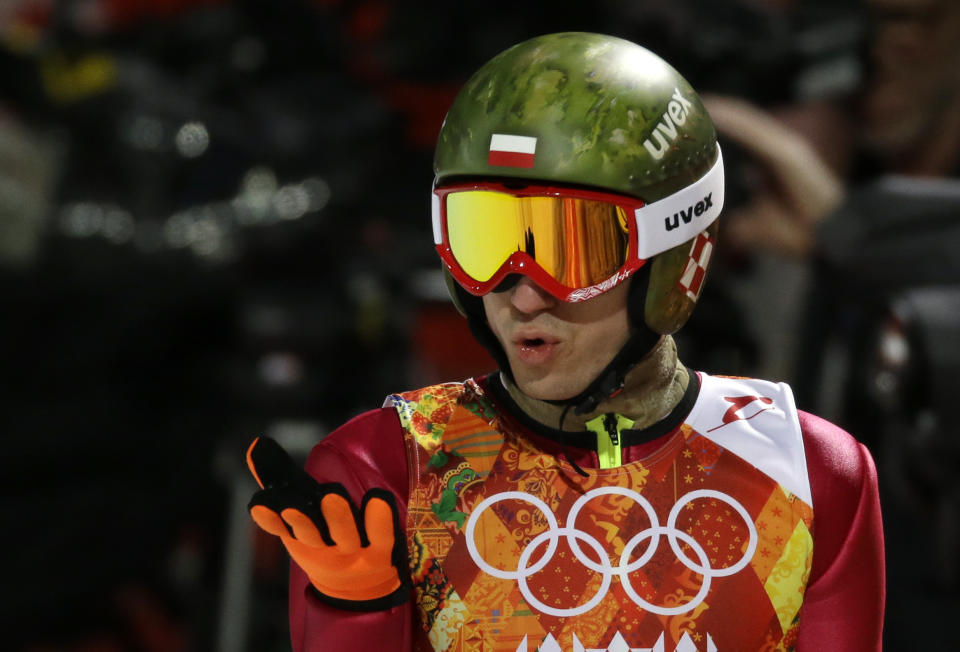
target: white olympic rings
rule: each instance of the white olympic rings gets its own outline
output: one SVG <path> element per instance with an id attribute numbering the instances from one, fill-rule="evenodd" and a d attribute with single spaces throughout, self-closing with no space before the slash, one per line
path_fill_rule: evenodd
<path id="1" fill-rule="evenodd" d="M 692 610 L 706 599 L 713 578 L 732 575 L 743 569 L 753 557 L 758 543 L 758 535 L 751 517 L 744 507 L 732 497 L 716 490 L 694 490 L 682 496 L 671 509 L 666 525 L 662 526 L 652 505 L 640 493 L 621 487 L 602 487 L 588 491 L 576 501 L 569 511 L 566 527 L 560 527 L 556 517 L 544 501 L 530 494 L 516 491 L 503 492 L 487 497 L 472 510 L 465 529 L 467 548 L 474 562 L 485 572 L 495 577 L 516 580 L 522 595 L 530 606 L 550 615 L 561 617 L 581 615 L 598 605 L 608 591 L 614 576 L 619 577 L 625 592 L 634 603 L 650 612 L 662 615 L 675 615 Z M 543 514 L 549 528 L 532 539 L 521 553 L 516 571 L 502 570 L 491 565 L 482 556 L 477 548 L 474 533 L 481 514 L 495 503 L 511 499 L 523 501 L 532 505 Z M 726 568 L 714 569 L 710 565 L 707 553 L 695 538 L 675 526 L 683 506 L 699 498 L 719 499 L 734 509 L 746 524 L 749 535 L 747 547 L 741 559 Z M 565 537 L 574 556 L 580 563 L 603 576 L 597 594 L 584 604 L 569 608 L 552 607 L 538 600 L 529 588 L 527 578 L 543 569 L 553 557 L 560 537 Z M 635 535 L 625 544 L 617 566 L 612 566 L 605 550 L 596 538 L 576 527 L 576 521 L 582 508 L 591 500 L 602 495 L 619 495 L 632 499 L 645 511 L 651 526 Z M 652 604 L 639 595 L 629 581 L 629 575 L 644 566 L 656 553 L 661 536 L 665 536 L 678 560 L 690 570 L 704 576 L 700 589 L 692 599 L 681 605 L 669 607 Z M 598 555 L 600 562 L 595 562 L 583 553 L 577 540 L 585 541 Z M 537 563 L 529 566 L 532 553 L 545 542 L 548 547 Z M 634 551 L 646 539 L 651 539 L 646 549 L 634 562 L 628 562 Z M 690 547 L 700 563 L 687 557 L 677 540 Z"/>

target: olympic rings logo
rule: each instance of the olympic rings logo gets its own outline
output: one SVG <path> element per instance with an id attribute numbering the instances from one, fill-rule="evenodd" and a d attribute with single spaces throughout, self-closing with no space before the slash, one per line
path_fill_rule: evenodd
<path id="1" fill-rule="evenodd" d="M 614 576 L 619 578 L 625 592 L 636 605 L 658 615 L 676 615 L 692 610 L 706 599 L 713 579 L 732 575 L 743 569 L 752 559 L 758 543 L 758 535 L 750 515 L 740 503 L 724 493 L 712 490 L 696 490 L 683 495 L 672 508 L 665 525 L 661 525 L 653 506 L 639 493 L 623 487 L 603 487 L 588 491 L 573 504 L 567 518 L 567 526 L 561 528 L 554 514 L 543 500 L 525 492 L 509 491 L 492 495 L 480 502 L 472 512 L 466 525 L 465 534 L 468 550 L 475 563 L 486 573 L 498 578 L 515 580 L 528 604 L 542 612 L 559 617 L 568 617 L 582 615 L 598 605 L 607 594 Z M 511 499 L 523 501 L 535 506 L 545 516 L 550 528 L 532 539 L 521 553 L 516 571 L 501 570 L 489 564 L 477 549 L 474 533 L 480 514 L 495 503 Z M 742 517 L 749 531 L 749 539 L 746 551 L 738 562 L 726 568 L 711 568 L 706 551 L 693 537 L 676 527 L 677 518 L 685 505 L 699 498 L 716 499 L 728 504 Z M 597 594 L 584 604 L 569 608 L 556 608 L 539 601 L 528 586 L 527 579 L 545 567 L 552 560 L 560 537 L 565 537 L 574 556 L 580 563 L 603 576 Z M 632 499 L 644 510 L 650 521 L 650 527 L 634 535 L 624 547 L 617 566 L 611 565 L 608 555 L 599 541 L 589 534 L 576 528 L 577 519 L 583 507 L 591 500 L 602 495 L 619 495 Z M 675 556 L 684 566 L 704 577 L 697 595 L 684 604 L 670 607 L 652 604 L 639 595 L 629 581 L 629 575 L 646 565 L 657 551 L 662 536 L 666 537 Z M 536 563 L 530 564 L 532 553 L 546 541 L 548 549 Z M 598 555 L 599 563 L 586 556 L 580 547 L 579 540 L 585 543 Z M 633 562 L 628 562 L 635 549 L 648 539 L 649 543 L 643 554 Z M 688 545 L 698 560 L 692 560 L 683 552 L 678 540 Z"/>

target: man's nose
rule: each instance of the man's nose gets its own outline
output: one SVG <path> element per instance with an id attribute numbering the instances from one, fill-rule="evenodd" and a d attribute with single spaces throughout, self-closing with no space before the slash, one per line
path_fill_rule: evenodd
<path id="1" fill-rule="evenodd" d="M 528 277 L 523 276 L 511 290 L 511 305 L 522 313 L 534 313 L 551 309 L 557 304 L 558 300 L 538 285 Z"/>

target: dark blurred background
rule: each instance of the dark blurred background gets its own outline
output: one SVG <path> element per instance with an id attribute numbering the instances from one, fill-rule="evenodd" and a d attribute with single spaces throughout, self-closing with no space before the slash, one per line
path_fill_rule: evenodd
<path id="1" fill-rule="evenodd" d="M 446 108 L 470 73 L 499 51 L 529 36 L 561 30 L 601 31 L 629 38 L 664 56 L 703 93 L 745 101 L 808 140 L 842 188 L 842 203 L 806 220 L 778 222 L 757 206 L 787 181 L 721 129 L 729 185 L 719 258 L 692 322 L 677 336 L 683 361 L 704 371 L 761 376 L 793 384 L 800 407 L 833 419 L 870 447 L 880 469 L 888 542 L 887 650 L 956 649 L 952 615 L 960 605 L 960 445 L 951 409 L 960 370 L 960 189 L 960 20 L 954 0 L 686 0 L 574 3 L 381 0 L 10 0 L 0 3 L 0 463 L 3 558 L 0 622 L 5 648 L 19 652 L 234 652 L 287 650 L 285 554 L 249 525 L 244 506 L 253 488 L 242 465 L 245 447 L 258 434 L 271 434 L 300 456 L 340 422 L 380 404 L 387 393 L 489 371 L 491 364 L 447 301 L 428 220 L 432 146 Z"/>

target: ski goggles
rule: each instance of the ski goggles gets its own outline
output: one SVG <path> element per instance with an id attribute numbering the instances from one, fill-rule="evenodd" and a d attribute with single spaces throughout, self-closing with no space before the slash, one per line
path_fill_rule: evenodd
<path id="1" fill-rule="evenodd" d="M 493 182 L 463 183 L 433 189 L 433 230 L 436 249 L 455 280 L 471 294 L 481 296 L 495 289 L 509 274 L 524 274 L 560 301 L 575 302 L 589 299 L 620 284 L 655 255 L 693 239 L 716 219 L 723 205 L 724 181 L 722 158 L 720 152 L 710 171 L 693 184 L 649 205 L 628 196 L 575 188 L 531 185 L 518 189 Z"/>

